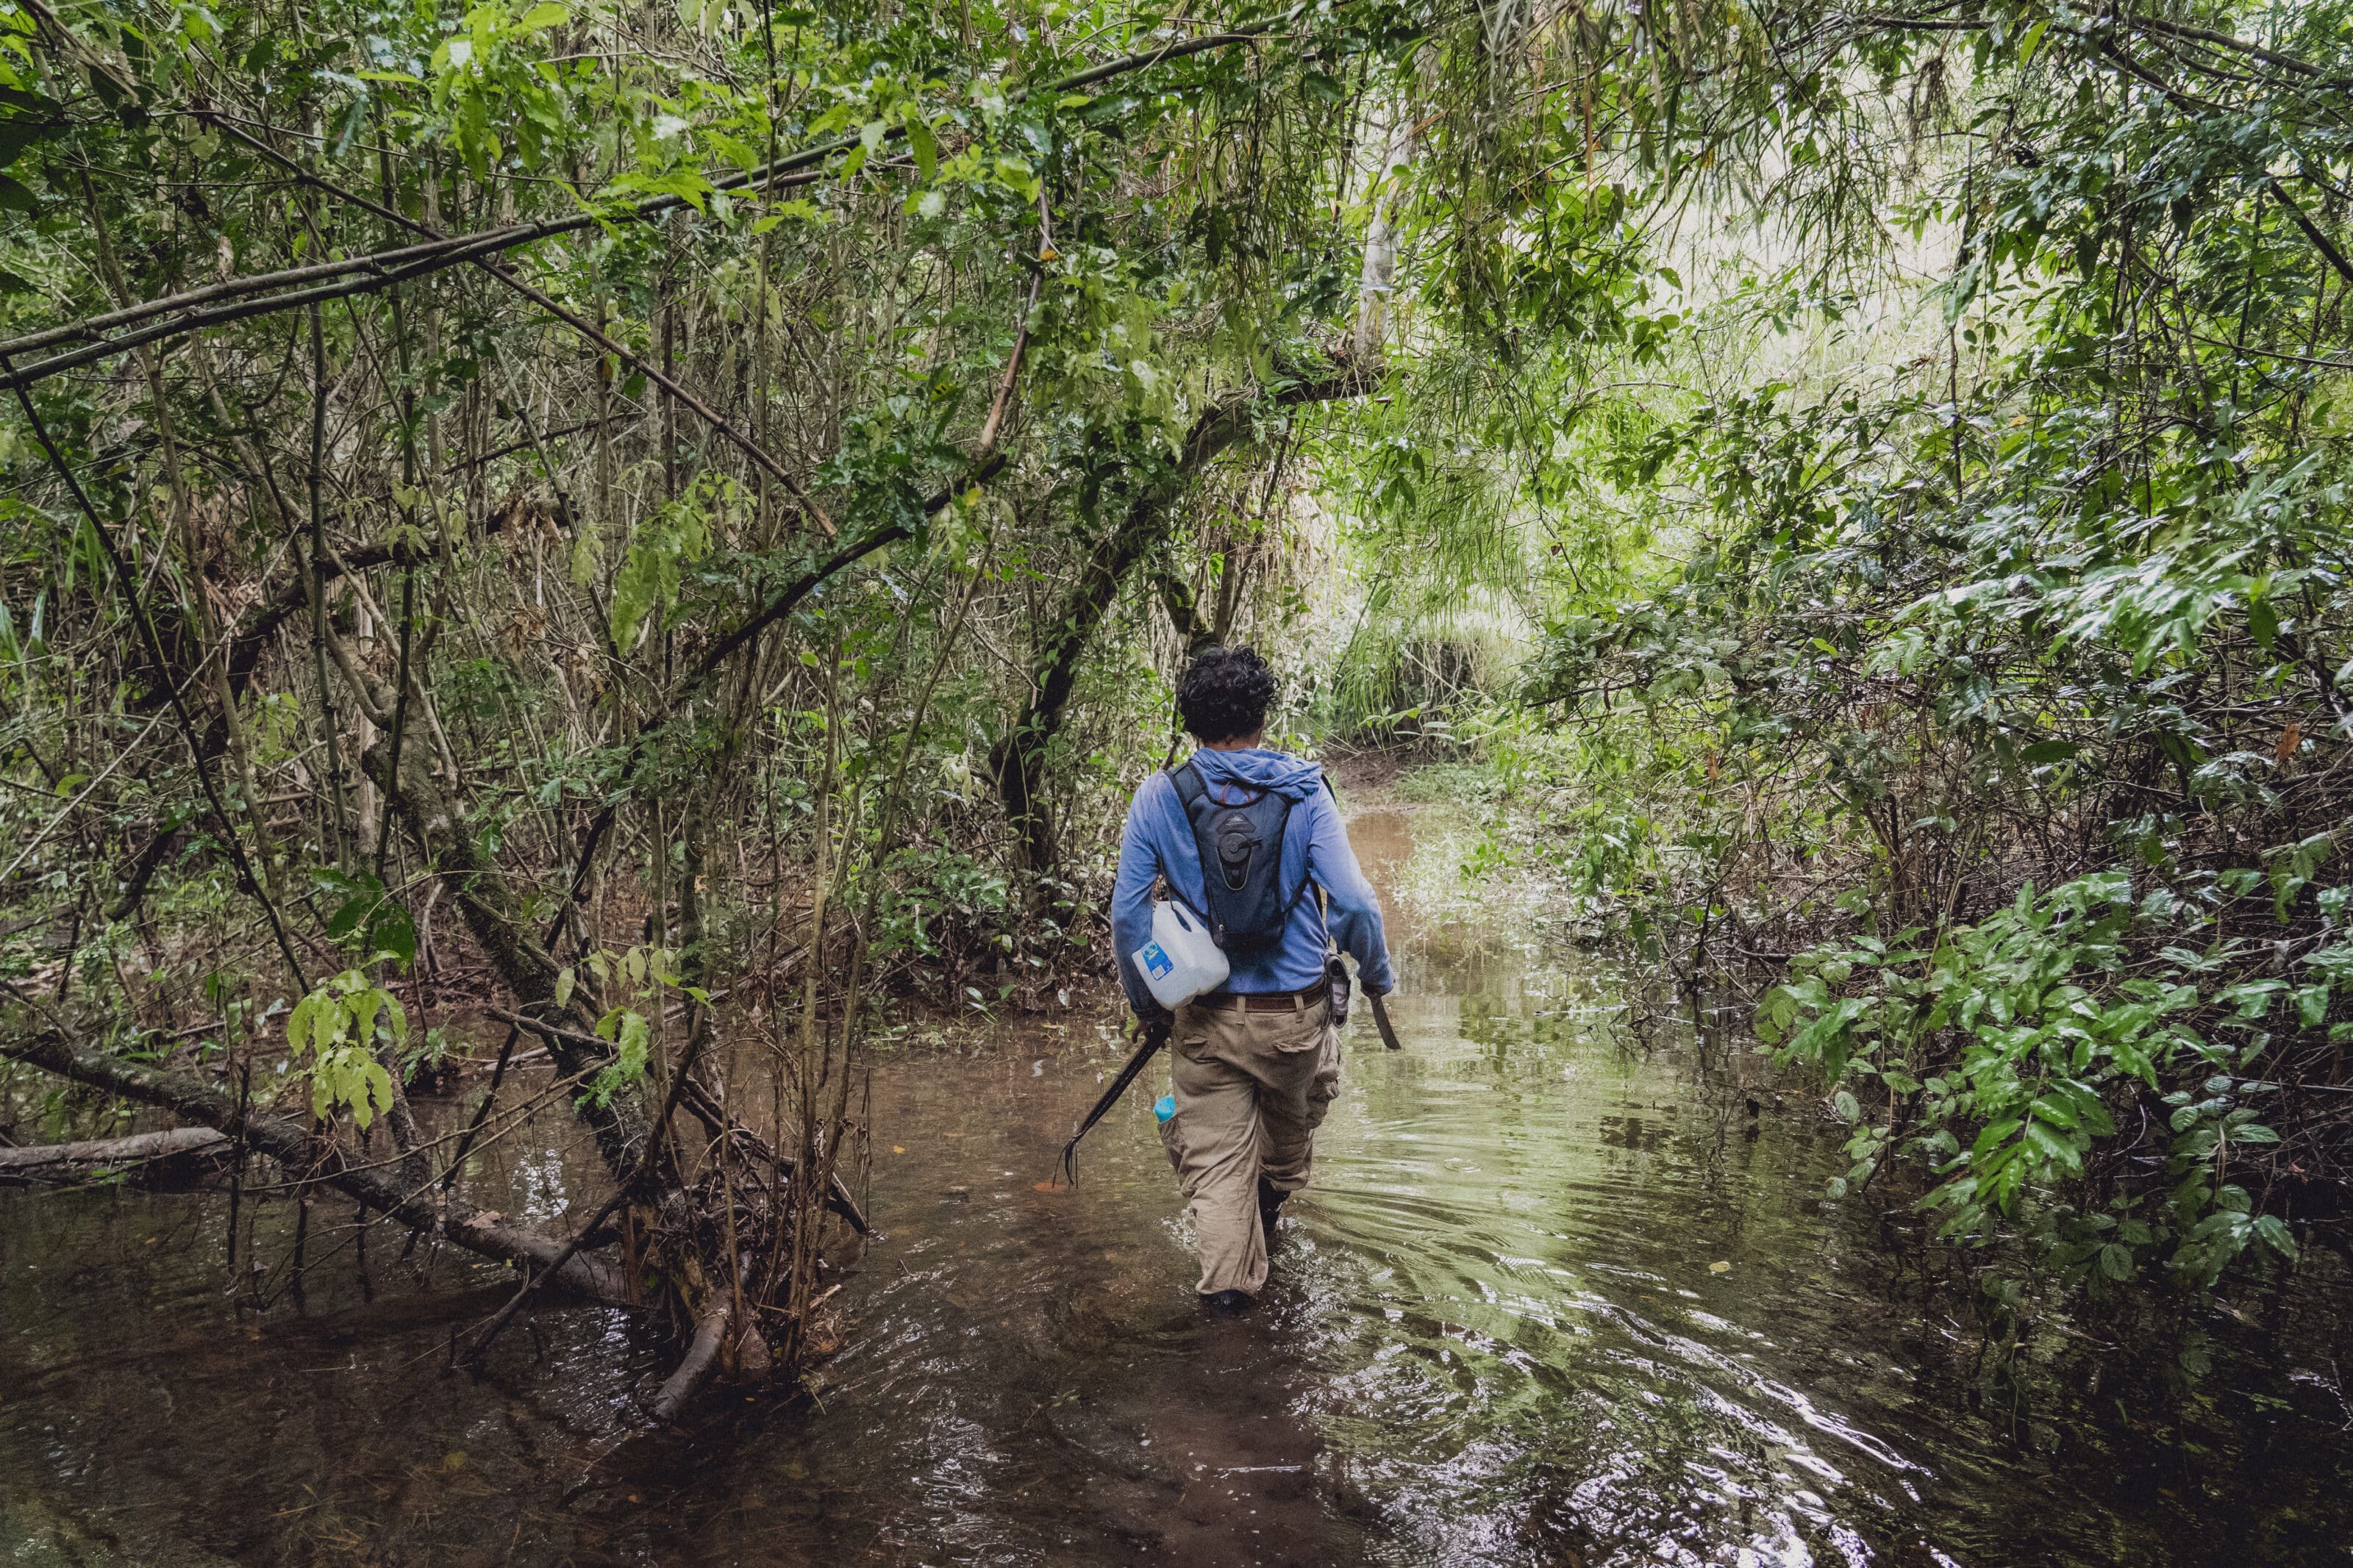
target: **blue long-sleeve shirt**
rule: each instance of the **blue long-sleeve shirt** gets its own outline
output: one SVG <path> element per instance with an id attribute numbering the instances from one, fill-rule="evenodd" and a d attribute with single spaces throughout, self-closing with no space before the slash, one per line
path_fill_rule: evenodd
<path id="1" fill-rule="evenodd" d="M 1329 940 L 1356 959 L 1360 982 L 1369 993 L 1387 993 L 1394 984 L 1377 895 L 1361 872 L 1337 807 L 1314 764 L 1267 749 L 1205 751 L 1195 753 L 1211 798 L 1227 805 L 1243 805 L 1261 790 L 1273 790 L 1293 799 L 1282 846 L 1279 886 L 1287 897 L 1312 878 L 1329 900 Z M 1206 910 L 1205 879 L 1190 819 L 1167 773 L 1155 773 L 1136 791 L 1126 820 L 1112 906 L 1113 934 L 1124 990 L 1140 1016 L 1160 1012 L 1132 958 L 1151 935 L 1151 889 L 1163 876 L 1186 902 Z M 1326 919 L 1312 891 L 1292 904 L 1281 942 L 1256 952 L 1229 954 L 1232 969 L 1226 989 L 1245 994 L 1301 991 L 1324 977 L 1327 936 Z"/>

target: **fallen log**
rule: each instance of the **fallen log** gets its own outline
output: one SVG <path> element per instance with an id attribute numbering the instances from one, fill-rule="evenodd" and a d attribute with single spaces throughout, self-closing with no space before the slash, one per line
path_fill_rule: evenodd
<path id="1" fill-rule="evenodd" d="M 234 1148 L 233 1141 L 214 1128 L 193 1127 L 142 1133 L 119 1138 L 0 1149 L 0 1184 L 100 1180 L 137 1168 L 170 1162 L 227 1156 Z"/>
<path id="2" fill-rule="evenodd" d="M 503 1216 L 428 1185 L 419 1190 L 406 1185 L 396 1169 L 353 1163 L 333 1140 L 313 1136 L 307 1118 L 244 1107 L 226 1089 L 189 1076 L 125 1058 L 67 1037 L 61 1025 L 30 1024 L 21 1016 L 0 1025 L 0 1056 L 169 1112 L 179 1119 L 237 1136 L 248 1149 L 268 1156 L 304 1181 L 334 1188 L 399 1221 L 442 1236 L 459 1247 L 501 1261 L 554 1271 L 557 1282 L 586 1297 L 617 1305 L 629 1302 L 626 1282 L 618 1268 L 573 1251 L 565 1241 L 503 1222 Z"/>

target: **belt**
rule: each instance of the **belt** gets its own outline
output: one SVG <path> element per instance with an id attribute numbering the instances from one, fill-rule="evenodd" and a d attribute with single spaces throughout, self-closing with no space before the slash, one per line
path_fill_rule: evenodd
<path id="1" fill-rule="evenodd" d="M 1240 994 L 1222 992 L 1207 994 L 1194 999 L 1192 1005 L 1215 1010 L 1236 1010 L 1245 1012 L 1303 1012 L 1327 1002 L 1330 995 L 1329 982 L 1320 981 L 1298 991 L 1274 994 Z"/>

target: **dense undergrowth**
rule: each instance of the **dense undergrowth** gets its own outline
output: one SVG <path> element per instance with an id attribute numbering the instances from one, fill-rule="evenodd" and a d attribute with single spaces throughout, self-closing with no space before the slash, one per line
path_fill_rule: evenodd
<path id="1" fill-rule="evenodd" d="M 0 26 L 0 1047 L 30 1104 L 56 1082 L 238 1131 L 286 1177 L 661 1318 L 691 1346 L 677 1385 L 799 1354 L 841 1174 L 858 1164 L 860 1039 L 884 1010 L 1060 1008 L 1107 972 L 1099 908 L 1126 792 L 1176 752 L 1167 682 L 1189 650 L 1251 638 L 1287 679 L 1278 735 L 1473 760 L 1501 808 L 1473 869 L 1537 867 L 1593 936 L 1758 988 L 1763 1023 L 1856 1122 L 1852 1189 L 1917 1177 L 1957 1240 L 2040 1235 L 2061 1267 L 2103 1280 L 2160 1264 L 2189 1279 L 2340 1234 L 2347 1189 L 2343 832 L 2349 16 L 2343 5 L 1913 7 L 1312 3 L 1201 12 L 1053 2 L 910 8 L 15 1 Z M 516 1232 L 459 1201 L 471 1150 L 512 1130 L 494 1094 L 521 1040 L 540 1041 L 615 1190 L 594 1248 Z M 498 1018 L 458 1134 L 422 1138 L 406 1093 L 449 1062 L 459 1017 Z"/>
<path id="2" fill-rule="evenodd" d="M 1359 700 L 1344 721 L 1476 760 L 1453 789 L 1499 802 L 1466 871 L 1530 877 L 1588 931 L 1754 997 L 1757 1030 L 1781 1059 L 1816 1074 L 1853 1137 L 1837 1195 L 1924 1205 L 1942 1237 L 2000 1256 L 1987 1289 L 2015 1301 L 2023 1272 L 2095 1289 L 2152 1270 L 2197 1286 L 2353 1239 L 2353 1081 L 2347 1077 L 2348 875 L 2347 512 L 2353 452 L 2344 249 L 2348 16 L 2316 5 L 2249 8 L 2200 21 L 2022 10 L 1981 29 L 1881 132 L 1909 150 L 1895 169 L 1851 145 L 1844 166 L 1886 173 L 1884 248 L 1825 252 L 1806 206 L 1662 254 L 1649 286 L 1673 305 L 1666 330 L 1580 372 L 1577 416 L 1519 472 L 1482 458 L 1464 551 L 1502 549 L 1507 563 L 1461 568 L 1516 606 L 1515 664 L 1456 605 L 1431 608 L 1426 636 L 1455 636 L 1461 682 L 1425 688 L 1408 714 Z M 1409 507 L 1366 525 L 1387 546 L 1430 519 Z"/>

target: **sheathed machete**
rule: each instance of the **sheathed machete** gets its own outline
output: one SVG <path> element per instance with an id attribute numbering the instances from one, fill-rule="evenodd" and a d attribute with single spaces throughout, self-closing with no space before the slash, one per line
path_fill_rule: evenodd
<path id="1" fill-rule="evenodd" d="M 1074 1186 L 1073 1155 L 1081 1140 L 1113 1107 L 1142 1070 L 1168 1040 L 1174 1026 L 1174 1015 L 1164 1013 L 1158 1018 L 1145 1022 L 1142 1027 L 1142 1042 L 1075 1130 L 1061 1152 L 1060 1164 L 1065 1181 Z"/>

